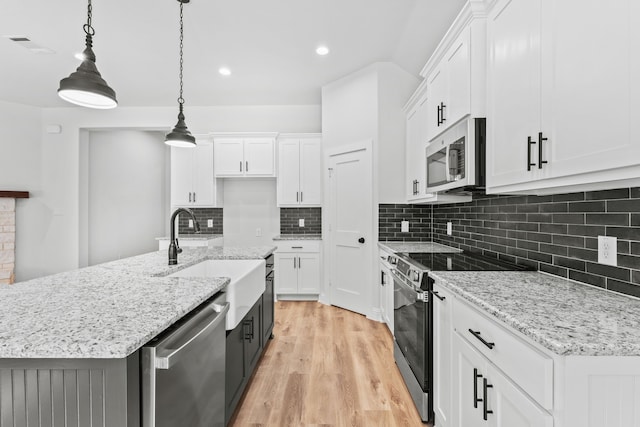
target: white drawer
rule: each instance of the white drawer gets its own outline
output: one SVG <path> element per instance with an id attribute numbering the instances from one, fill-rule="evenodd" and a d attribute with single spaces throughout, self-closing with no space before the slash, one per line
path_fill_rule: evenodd
<path id="1" fill-rule="evenodd" d="M 316 253 L 320 252 L 320 245 L 321 241 L 313 240 L 289 240 L 285 241 L 277 241 L 277 252 L 311 252 Z"/>
<path id="2" fill-rule="evenodd" d="M 453 308 L 454 318 L 453 322 L 455 330 L 491 361 L 545 409 L 551 410 L 553 406 L 553 360 L 518 337 L 504 327 L 461 300 L 456 299 Z"/>

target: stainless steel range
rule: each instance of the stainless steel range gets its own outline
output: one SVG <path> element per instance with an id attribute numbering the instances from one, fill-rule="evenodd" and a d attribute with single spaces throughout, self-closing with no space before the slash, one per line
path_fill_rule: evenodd
<path id="1" fill-rule="evenodd" d="M 429 277 L 428 271 L 500 271 L 529 270 L 527 266 L 518 265 L 473 253 L 462 252 L 458 253 L 400 253 L 389 256 L 388 261 L 393 267 L 391 271 L 394 287 L 394 358 L 423 421 L 428 422 L 433 420 L 433 296 L 440 298 L 433 290 L 433 279 Z"/>

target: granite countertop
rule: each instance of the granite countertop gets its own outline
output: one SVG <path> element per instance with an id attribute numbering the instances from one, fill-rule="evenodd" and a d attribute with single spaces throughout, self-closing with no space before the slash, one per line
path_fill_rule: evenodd
<path id="1" fill-rule="evenodd" d="M 209 248 L 186 248 L 178 256 L 178 266 L 167 266 L 167 251 L 159 251 L 99 265 L 0 287 L 0 358 L 125 358 L 230 283 L 228 278 L 184 278 L 164 276 L 202 261 L 210 259 L 261 259 L 273 252 L 275 247 L 244 248 L 223 247 Z"/>
<path id="2" fill-rule="evenodd" d="M 288 234 L 282 235 L 278 235 L 273 238 L 274 241 L 289 240 L 322 240 L 322 235 L 318 234 Z"/>
<path id="3" fill-rule="evenodd" d="M 527 336 L 558 355 L 581 356 L 640 356 L 640 300 L 547 274 L 536 272 L 429 272 L 436 281 L 487 313 Z"/>
<path id="4" fill-rule="evenodd" d="M 459 249 L 433 242 L 402 242 L 386 241 L 377 243 L 380 248 L 393 253 L 402 253 L 406 252 L 413 253 L 458 253 L 463 251 Z"/>
<path id="5" fill-rule="evenodd" d="M 179 240 L 208 240 L 225 237 L 223 234 L 181 234 L 177 236 Z M 170 240 L 170 237 L 166 236 L 164 237 L 157 237 L 156 240 Z"/>

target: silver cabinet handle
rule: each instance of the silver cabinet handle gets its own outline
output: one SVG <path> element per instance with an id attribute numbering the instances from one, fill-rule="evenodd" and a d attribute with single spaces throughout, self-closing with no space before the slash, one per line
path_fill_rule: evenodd
<path id="1" fill-rule="evenodd" d="M 296 269 L 296 260 L 295 256 L 293 260 L 294 262 L 294 269 Z"/>
<path id="2" fill-rule="evenodd" d="M 202 334 L 210 328 L 214 328 L 225 321 L 226 315 L 229 309 L 229 303 L 225 301 L 224 305 L 214 302 L 208 305 L 207 308 L 199 313 L 205 315 L 197 315 L 191 319 L 185 324 L 160 342 L 156 348 L 156 369 L 170 369 L 173 364 L 180 358 L 181 351 L 187 347 Z M 216 314 L 213 319 L 198 328 L 199 330 L 193 335 L 193 331 L 206 317 L 210 316 L 209 309 L 213 310 Z"/>
<path id="3" fill-rule="evenodd" d="M 296 192 L 296 202 L 299 202 L 299 192 Z"/>
<path id="4" fill-rule="evenodd" d="M 302 204 L 303 200 L 303 193 L 301 190 L 300 195 L 300 201 Z"/>
<path id="5" fill-rule="evenodd" d="M 298 257 L 298 268 L 301 268 L 301 259 L 302 258 Z"/>
<path id="6" fill-rule="evenodd" d="M 240 163 L 240 172 L 244 171 L 243 170 L 243 165 L 242 161 L 238 162 Z"/>
<path id="7" fill-rule="evenodd" d="M 196 192 L 194 192 L 193 195 L 193 201 L 195 204 L 196 200 Z"/>
<path id="8" fill-rule="evenodd" d="M 192 201 L 192 194 L 193 193 L 189 192 L 189 203 L 193 202 Z"/>
<path id="9" fill-rule="evenodd" d="M 248 163 L 248 161 L 245 161 L 245 171 L 248 172 L 249 172 Z"/>

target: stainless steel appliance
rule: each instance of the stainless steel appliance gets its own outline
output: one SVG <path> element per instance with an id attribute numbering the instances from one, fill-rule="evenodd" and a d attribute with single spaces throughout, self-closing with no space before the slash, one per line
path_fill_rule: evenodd
<path id="1" fill-rule="evenodd" d="M 528 266 L 518 265 L 473 253 L 462 252 L 458 253 L 400 253 L 389 256 L 388 262 L 394 267 L 391 271 L 394 285 L 394 358 L 423 421 L 433 421 L 433 296 L 440 298 L 433 290 L 433 279 L 429 277 L 429 271 L 496 271 L 529 270 Z"/>
<path id="2" fill-rule="evenodd" d="M 142 427 L 225 427 L 225 369 L 226 341 L 225 320 L 229 305 L 225 300 L 225 294 L 218 294 L 201 305 L 186 318 L 181 320 L 142 348 L 141 359 Z"/>
<path id="3" fill-rule="evenodd" d="M 431 143 L 426 149 L 427 193 L 467 191 L 485 187 L 485 167 L 486 161 L 485 138 L 486 119 L 482 118 L 464 120 L 445 132 Z"/>

